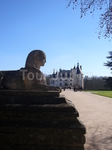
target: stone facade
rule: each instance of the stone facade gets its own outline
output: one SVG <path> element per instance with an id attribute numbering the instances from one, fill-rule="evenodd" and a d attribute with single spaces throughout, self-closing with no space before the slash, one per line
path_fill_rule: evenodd
<path id="1" fill-rule="evenodd" d="M 55 70 L 51 76 L 50 74 L 50 86 L 54 86 L 65 87 L 72 87 L 83 88 L 84 90 L 84 83 L 83 79 L 82 66 L 79 66 L 79 63 L 77 63 L 77 67 L 74 66 L 74 68 L 70 70 L 61 70 L 60 68 L 59 72 L 55 72 Z"/>

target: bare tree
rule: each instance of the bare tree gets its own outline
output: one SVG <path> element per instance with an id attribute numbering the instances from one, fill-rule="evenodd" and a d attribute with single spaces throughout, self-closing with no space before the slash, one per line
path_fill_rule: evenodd
<path id="1" fill-rule="evenodd" d="M 112 0 L 68 0 L 68 3 L 67 8 L 71 6 L 72 4 L 74 10 L 77 6 L 80 6 L 81 16 L 81 18 L 87 14 L 87 12 L 93 13 L 96 10 L 101 10 L 101 12 L 99 24 L 99 34 L 98 38 L 101 38 L 101 36 L 104 36 L 104 38 L 110 38 L 111 40 L 112 36 Z"/>
<path id="2" fill-rule="evenodd" d="M 109 78 L 105 77 L 100 77 L 94 76 L 90 78 L 86 76 L 85 75 L 84 82 L 84 89 L 87 90 L 110 90 L 112 86 L 110 86 L 110 85 L 110 81 L 109 84 L 107 84 L 107 81 L 109 81 L 111 80 L 106 80 Z"/>

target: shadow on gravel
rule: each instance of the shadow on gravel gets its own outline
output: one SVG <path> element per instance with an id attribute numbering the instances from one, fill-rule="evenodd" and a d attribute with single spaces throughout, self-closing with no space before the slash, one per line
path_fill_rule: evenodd
<path id="1" fill-rule="evenodd" d="M 107 132 L 103 134 L 98 134 L 99 128 L 95 130 L 94 133 L 91 134 L 91 138 L 90 136 L 87 140 L 88 141 L 87 144 L 89 146 L 86 146 L 85 150 L 112 150 L 112 135 L 107 135 L 112 133 Z M 101 128 L 100 129 L 101 131 Z"/>

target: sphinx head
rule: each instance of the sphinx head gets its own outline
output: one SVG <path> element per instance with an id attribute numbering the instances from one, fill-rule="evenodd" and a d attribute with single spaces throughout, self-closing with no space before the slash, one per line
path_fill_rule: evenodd
<path id="1" fill-rule="evenodd" d="M 40 66 L 44 66 L 44 65 L 46 61 L 46 57 L 45 53 L 41 50 L 34 50 L 30 52 L 27 57 L 25 67 L 31 67 L 35 68 L 40 69 Z"/>

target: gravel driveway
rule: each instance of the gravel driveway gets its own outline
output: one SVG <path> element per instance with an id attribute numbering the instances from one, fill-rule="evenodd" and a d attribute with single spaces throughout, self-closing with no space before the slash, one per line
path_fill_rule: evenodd
<path id="1" fill-rule="evenodd" d="M 101 96 L 96 95 L 89 92 L 79 92 L 81 91 L 75 92 L 71 90 L 66 90 L 61 92 L 61 95 L 63 95 L 68 99 L 72 101 L 79 113 L 79 117 L 86 127 L 86 139 L 85 150 L 112 150 L 112 98 L 109 98 Z"/>

